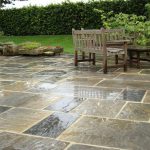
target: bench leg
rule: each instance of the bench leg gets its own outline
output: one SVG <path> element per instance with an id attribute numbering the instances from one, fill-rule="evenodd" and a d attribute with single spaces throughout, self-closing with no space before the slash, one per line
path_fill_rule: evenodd
<path id="1" fill-rule="evenodd" d="M 123 56 L 124 61 L 123 64 L 124 72 L 128 71 L 127 70 L 127 57 L 124 53 Z"/>
<path id="2" fill-rule="evenodd" d="M 75 66 L 78 66 L 78 51 L 75 51 L 74 62 Z"/>
<path id="3" fill-rule="evenodd" d="M 93 53 L 93 64 L 94 66 L 96 61 L 94 60 L 96 60 L 95 55 L 95 53 Z"/>
<path id="4" fill-rule="evenodd" d="M 89 60 L 91 60 L 92 55 L 93 54 L 89 53 Z"/>
<path id="5" fill-rule="evenodd" d="M 107 74 L 107 58 L 104 58 L 103 63 L 103 73 L 106 74 Z"/>
<path id="6" fill-rule="evenodd" d="M 133 62 L 132 58 L 133 60 L 132 52 L 133 51 L 129 51 L 129 66 L 132 67 L 132 60 Z"/>
<path id="7" fill-rule="evenodd" d="M 118 55 L 115 55 L 115 63 L 117 66 L 118 62 Z"/>

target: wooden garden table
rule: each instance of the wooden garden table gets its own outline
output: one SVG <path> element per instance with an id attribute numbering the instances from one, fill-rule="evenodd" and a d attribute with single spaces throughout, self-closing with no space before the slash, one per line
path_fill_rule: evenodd
<path id="1" fill-rule="evenodd" d="M 141 55 L 143 53 L 150 53 L 150 46 L 145 46 L 131 45 L 133 46 L 128 46 L 129 61 L 130 67 L 132 67 L 133 61 L 133 60 L 137 60 L 135 61 L 137 64 L 137 68 L 140 68 L 140 60 L 146 61 L 150 61 L 150 55 L 149 58 L 141 58 L 140 54 Z M 136 54 L 136 56 L 133 56 L 133 54 Z"/>

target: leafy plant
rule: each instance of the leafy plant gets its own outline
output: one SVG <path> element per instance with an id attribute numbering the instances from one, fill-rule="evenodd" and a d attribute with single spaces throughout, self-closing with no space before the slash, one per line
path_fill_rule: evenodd
<path id="1" fill-rule="evenodd" d="M 130 35 L 128 36 L 133 36 L 135 38 L 135 42 L 140 45 L 148 45 L 150 42 L 150 21 L 146 21 L 146 17 L 144 16 L 139 16 L 132 14 L 128 14 L 120 13 L 115 15 L 111 17 L 102 17 L 100 18 L 104 18 L 103 21 L 103 26 L 106 28 L 121 28 L 125 29 L 126 34 Z M 104 16 L 108 14 L 101 14 Z"/>

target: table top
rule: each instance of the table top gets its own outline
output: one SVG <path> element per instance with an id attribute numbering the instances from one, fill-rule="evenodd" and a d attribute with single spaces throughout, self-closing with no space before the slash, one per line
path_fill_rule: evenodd
<path id="1" fill-rule="evenodd" d="M 134 45 L 129 45 L 128 48 L 129 51 L 142 51 L 140 52 L 145 51 L 146 51 L 150 52 L 150 46 L 146 46 Z"/>
<path id="2" fill-rule="evenodd" d="M 127 42 L 125 43 L 130 43 L 132 41 L 128 40 L 122 40 L 124 39 L 120 40 L 115 40 L 107 41 L 107 44 L 113 44 L 111 45 L 116 44 L 121 44 Z"/>

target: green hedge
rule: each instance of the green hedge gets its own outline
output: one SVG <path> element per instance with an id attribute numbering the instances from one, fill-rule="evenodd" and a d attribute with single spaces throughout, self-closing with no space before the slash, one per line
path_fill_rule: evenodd
<path id="1" fill-rule="evenodd" d="M 78 29 L 82 27 L 85 28 L 99 28 L 103 25 L 102 24 L 100 17 L 98 13 L 94 11 L 94 8 L 103 10 L 107 12 L 111 11 L 113 10 L 115 14 L 120 12 L 127 13 L 131 14 L 132 13 L 139 15 L 144 15 L 146 12 L 144 7 L 146 3 L 150 2 L 150 0 L 130 0 L 126 1 L 122 0 L 113 0 L 115 1 L 105 0 L 107 1 L 91 2 L 85 3 L 81 2 L 77 3 L 65 3 L 54 5 L 50 5 L 46 7 L 31 7 L 19 9 L 1 10 L 0 11 L 0 28 L 5 34 L 6 35 L 46 35 L 65 34 L 69 34 L 71 33 L 71 29 L 74 28 Z"/>

